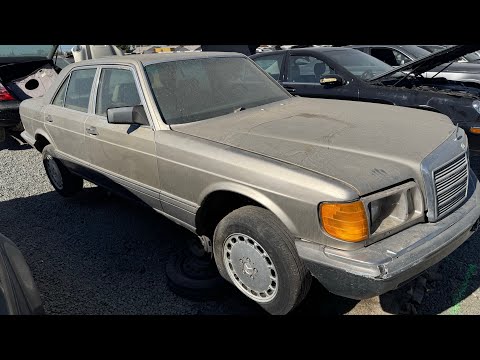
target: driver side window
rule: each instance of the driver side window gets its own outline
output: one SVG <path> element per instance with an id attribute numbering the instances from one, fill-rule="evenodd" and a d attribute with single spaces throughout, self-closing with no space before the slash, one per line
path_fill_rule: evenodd
<path id="1" fill-rule="evenodd" d="M 135 106 L 141 104 L 141 103 L 134 77 L 131 71 L 126 69 L 103 69 L 100 77 L 96 108 L 96 114 L 103 116 L 106 116 L 107 109 L 128 106 Z"/>
<path id="2" fill-rule="evenodd" d="M 290 55 L 288 65 L 287 83 L 288 82 L 307 83 L 318 84 L 321 77 L 332 74 L 336 72 L 323 61 L 312 56 L 298 55 Z"/>

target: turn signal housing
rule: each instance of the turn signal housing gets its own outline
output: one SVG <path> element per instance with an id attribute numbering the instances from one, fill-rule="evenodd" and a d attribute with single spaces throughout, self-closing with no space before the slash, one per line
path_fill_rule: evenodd
<path id="1" fill-rule="evenodd" d="M 331 236 L 344 241 L 353 242 L 358 242 L 366 240 L 369 232 L 368 227 L 368 222 L 364 204 L 360 201 L 348 203 L 324 203 L 320 205 L 319 214 L 324 230 Z"/>

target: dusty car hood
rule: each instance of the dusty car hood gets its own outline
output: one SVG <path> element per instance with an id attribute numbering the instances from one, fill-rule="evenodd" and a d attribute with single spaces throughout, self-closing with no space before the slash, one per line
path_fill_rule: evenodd
<path id="1" fill-rule="evenodd" d="M 429 71 L 440 65 L 449 63 L 457 59 L 461 56 L 468 54 L 479 49 L 480 45 L 460 45 L 452 46 L 410 62 L 402 66 L 396 67 L 391 71 L 378 75 L 368 80 L 369 81 L 374 81 L 393 74 L 399 71 L 410 72 L 416 75 Z M 450 65 L 457 67 L 457 64 Z M 440 71 L 441 67 L 437 70 Z M 469 64 L 472 65 L 476 64 Z"/>
<path id="2" fill-rule="evenodd" d="M 454 128 L 450 120 L 445 116 L 432 112 L 387 105 L 335 100 L 302 98 L 297 97 L 265 106 L 263 109 L 256 108 L 220 117 L 188 124 L 172 126 L 172 130 L 239 148 L 295 165 L 349 184 L 361 195 L 381 189 L 411 178 L 420 180 L 420 162 L 447 138 Z"/>

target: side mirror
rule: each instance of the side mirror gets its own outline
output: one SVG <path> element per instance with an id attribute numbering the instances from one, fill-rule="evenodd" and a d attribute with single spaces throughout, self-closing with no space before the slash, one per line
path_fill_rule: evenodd
<path id="1" fill-rule="evenodd" d="M 345 83 L 344 79 L 340 76 L 336 74 L 332 74 L 330 75 L 322 76 L 319 81 L 321 85 L 326 86 L 332 87 L 335 86 L 340 86 L 344 84 Z"/>
<path id="2" fill-rule="evenodd" d="M 144 109 L 142 105 L 135 106 L 129 107 L 107 108 L 107 119 L 108 123 L 115 124 L 130 124 L 149 125 L 149 123 Z"/>

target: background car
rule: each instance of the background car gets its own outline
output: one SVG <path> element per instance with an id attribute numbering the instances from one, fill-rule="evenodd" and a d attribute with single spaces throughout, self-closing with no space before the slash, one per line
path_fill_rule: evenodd
<path id="1" fill-rule="evenodd" d="M 17 131 L 23 130 L 18 110 L 21 101 L 28 98 L 42 96 L 48 89 L 58 73 L 61 71 L 61 68 L 55 65 L 52 59 L 58 46 L 59 45 L 0 45 L 0 141 L 5 135 L 5 128 L 11 128 Z"/>
<path id="2" fill-rule="evenodd" d="M 477 52 L 471 52 L 473 53 L 465 54 L 466 55 L 460 57 L 457 61 L 459 62 L 463 62 L 480 63 L 480 54 Z M 442 50 L 450 46 L 448 45 L 417 45 L 420 47 L 432 53 Z"/>
<path id="3" fill-rule="evenodd" d="M 0 234 L 0 315 L 36 315 L 43 314 L 44 312 L 39 292 L 35 284 L 29 268 L 22 254 L 16 245 L 2 234 Z"/>
<path id="4" fill-rule="evenodd" d="M 121 49 L 114 45 L 76 45 L 71 49 L 74 61 L 77 62 L 90 59 L 94 59 L 109 56 L 122 56 L 124 55 Z"/>
<path id="5" fill-rule="evenodd" d="M 431 52 L 415 45 L 351 45 L 350 47 L 360 50 L 394 67 L 404 65 L 432 54 Z M 461 56 L 451 59 L 447 62 L 438 64 L 422 74 L 425 77 L 442 77 L 451 80 L 467 81 L 480 83 L 480 64 L 474 63 L 460 63 L 456 60 Z M 464 56 L 472 51 L 460 55 Z M 477 50 L 478 46 L 473 48 Z M 443 51 L 447 50 L 446 47 Z"/>
<path id="6" fill-rule="evenodd" d="M 443 113 L 468 132 L 473 148 L 479 147 L 477 134 L 480 130 L 480 86 L 475 83 L 468 87 L 466 83 L 433 78 L 427 79 L 418 74 L 406 75 L 408 71 L 398 71 L 387 64 L 361 51 L 346 47 L 310 47 L 257 54 L 250 56 L 255 62 L 294 95 L 310 97 L 318 97 L 372 102 L 412 107 Z M 429 66 L 435 67 L 436 62 L 443 61 L 448 55 L 458 57 L 455 53 L 445 55 L 437 60 L 434 55 L 422 62 L 410 62 L 411 67 L 417 67 L 424 73 Z"/>

